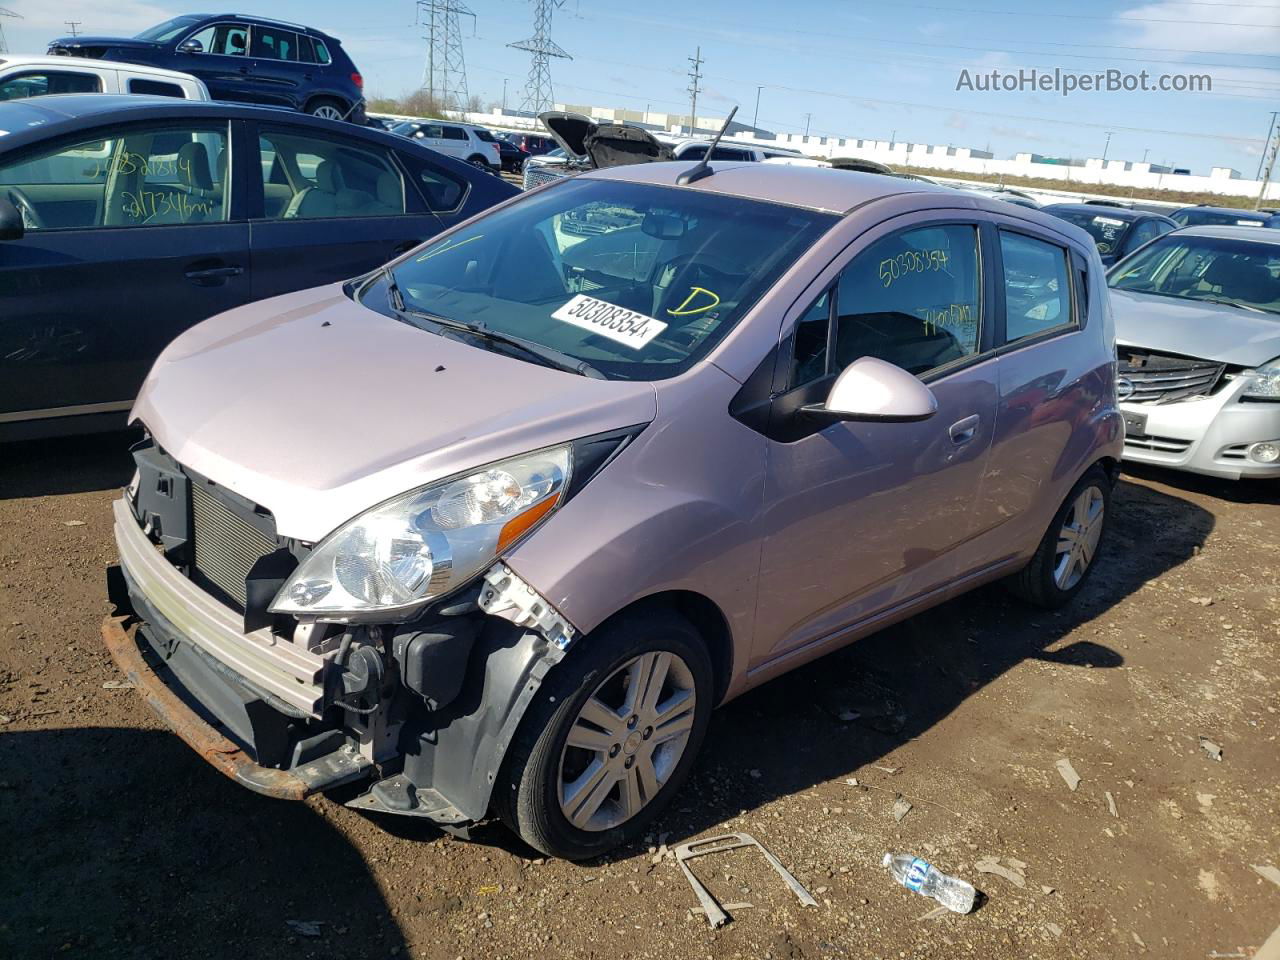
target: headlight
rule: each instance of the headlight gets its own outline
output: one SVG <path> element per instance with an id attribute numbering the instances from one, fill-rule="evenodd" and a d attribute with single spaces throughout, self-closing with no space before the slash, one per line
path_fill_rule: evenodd
<path id="1" fill-rule="evenodd" d="M 1246 370 L 1241 375 L 1247 381 L 1241 397 L 1252 400 L 1263 400 L 1280 401 L 1280 357 L 1279 357 L 1253 370 Z"/>
<path id="2" fill-rule="evenodd" d="M 368 613 L 383 617 L 415 608 L 462 585 L 488 566 L 509 546 L 531 530 L 563 501 L 573 463 L 572 445 L 567 444 L 492 464 L 470 473 L 439 481 L 378 506 L 340 527 L 319 544 L 282 587 L 271 608 L 272 612 L 335 619 L 360 619 Z"/>

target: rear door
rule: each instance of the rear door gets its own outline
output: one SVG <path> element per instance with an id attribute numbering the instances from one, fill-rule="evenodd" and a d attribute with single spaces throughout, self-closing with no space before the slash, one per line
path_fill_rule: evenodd
<path id="1" fill-rule="evenodd" d="M 221 163 L 230 144 L 230 124 L 225 121 L 167 121 L 106 128 L 0 159 L 0 192 L 26 209 L 27 233 L 21 240 L 0 243 L 0 289 L 8 290 L 0 340 L 0 422 L 127 409 L 156 356 L 175 336 L 200 320 L 244 303 L 249 295 L 247 224 L 236 183 L 229 183 Z"/>
<path id="2" fill-rule="evenodd" d="M 399 255 L 455 221 L 468 188 L 466 182 L 429 164 L 429 154 L 411 146 L 402 153 L 360 136 L 325 133 L 286 123 L 259 123 L 254 126 L 258 158 L 250 165 L 258 175 L 250 187 L 253 213 L 251 231 L 254 299 L 344 280 L 369 270 Z"/>
<path id="3" fill-rule="evenodd" d="M 251 31 L 249 72 L 246 79 L 246 89 L 255 102 L 300 108 L 299 83 L 305 68 L 299 63 L 299 40 L 295 32 L 268 25 L 254 24 Z"/>

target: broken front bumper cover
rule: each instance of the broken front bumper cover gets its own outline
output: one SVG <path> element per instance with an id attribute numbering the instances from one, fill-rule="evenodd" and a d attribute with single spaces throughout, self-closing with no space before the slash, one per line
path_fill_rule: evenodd
<path id="1" fill-rule="evenodd" d="M 217 730 L 177 696 L 147 663 L 137 643 L 138 621 L 128 615 L 108 616 L 102 626 L 103 640 L 113 659 L 150 707 L 169 728 L 219 772 L 257 793 L 282 799 L 300 800 L 312 794 L 365 776 L 369 771 L 369 763 L 356 753 L 338 752 L 286 771 L 263 766 L 257 763 L 241 748 Z"/>

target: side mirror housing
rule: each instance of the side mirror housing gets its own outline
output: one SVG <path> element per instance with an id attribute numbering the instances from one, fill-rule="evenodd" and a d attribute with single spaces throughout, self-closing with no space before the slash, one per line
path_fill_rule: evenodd
<path id="1" fill-rule="evenodd" d="M 806 415 L 832 421 L 891 422 L 915 422 L 929 419 L 937 412 L 937 401 L 931 390 L 919 379 L 901 368 L 875 357 L 862 357 L 851 364 L 837 377 L 824 404 L 814 404 L 801 408 Z"/>
<path id="2" fill-rule="evenodd" d="M 204 53 L 204 49 L 201 41 L 193 38 L 185 41 L 177 47 L 177 52 L 181 53 L 192 54 Z"/>
<path id="3" fill-rule="evenodd" d="M 0 241 L 5 241 L 22 239 L 25 234 L 25 227 L 22 214 L 15 204 L 6 197 L 0 196 Z"/>

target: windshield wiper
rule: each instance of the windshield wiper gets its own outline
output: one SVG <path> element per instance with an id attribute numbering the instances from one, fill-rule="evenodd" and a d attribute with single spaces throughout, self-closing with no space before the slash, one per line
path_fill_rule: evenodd
<path id="1" fill-rule="evenodd" d="M 1206 302 L 1232 306 L 1258 313 L 1266 314 L 1272 312 L 1259 307 L 1222 297 L 1201 297 L 1195 299 L 1200 299 Z"/>
<path id="2" fill-rule="evenodd" d="M 448 329 L 462 332 L 487 342 L 501 345 L 520 354 L 524 357 L 542 365 L 595 379 L 607 379 L 604 374 L 584 360 L 578 359 L 553 348 L 491 329 L 484 325 L 462 321 L 404 305 L 403 298 L 393 278 L 388 276 L 388 296 L 392 307 L 403 320 L 423 320 Z"/>

